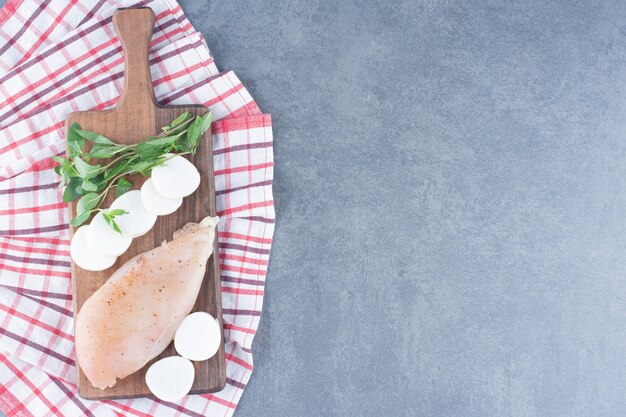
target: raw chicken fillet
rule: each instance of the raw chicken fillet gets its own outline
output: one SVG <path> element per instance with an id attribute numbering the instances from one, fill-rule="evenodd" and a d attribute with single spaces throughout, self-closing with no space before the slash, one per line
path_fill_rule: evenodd
<path id="1" fill-rule="evenodd" d="M 170 343 L 180 323 L 191 311 L 195 303 L 205 272 L 207 262 L 212 253 L 217 218 L 207 217 L 199 223 L 189 223 L 174 234 L 173 240 L 147 252 L 137 255 L 123 265 L 85 302 L 76 318 L 75 329 L 76 354 L 80 366 L 91 383 L 96 387 L 102 389 L 115 385 L 118 378 L 123 378 L 139 370 L 149 361 L 161 353 Z"/>

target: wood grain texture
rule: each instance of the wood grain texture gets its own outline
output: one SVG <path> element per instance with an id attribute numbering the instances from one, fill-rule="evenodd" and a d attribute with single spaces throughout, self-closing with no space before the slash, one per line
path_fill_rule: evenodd
<path id="1" fill-rule="evenodd" d="M 83 129 L 98 132 L 119 143 L 131 144 L 146 140 L 149 135 L 153 135 L 185 110 L 197 116 L 209 110 L 203 106 L 189 106 L 161 107 L 155 100 L 148 63 L 148 48 L 154 21 L 154 14 L 150 8 L 131 8 L 117 10 L 113 17 L 113 23 L 123 46 L 125 57 L 125 81 L 122 96 L 116 108 L 104 111 L 73 112 L 66 118 L 66 127 L 78 122 Z M 163 240 L 171 240 L 174 232 L 188 222 L 197 222 L 208 215 L 215 216 L 215 184 L 213 174 L 212 144 L 209 135 L 204 136 L 195 156 L 188 157 L 201 172 L 201 182 L 199 187 L 192 195 L 185 198 L 179 210 L 167 216 L 159 216 L 153 229 L 144 236 L 134 239 L 128 251 L 122 255 L 112 267 L 102 272 L 84 271 L 72 262 L 73 295 L 74 315 L 78 312 L 83 304 L 121 265 L 134 256 L 160 245 Z M 114 387 L 103 390 L 93 387 L 78 366 L 78 391 L 81 397 L 88 399 L 130 398 L 151 395 L 145 383 L 145 371 L 156 360 L 176 353 L 172 343 L 164 352 L 139 371 L 117 382 Z M 207 265 L 207 270 L 193 311 L 205 311 L 218 318 L 223 328 L 219 264 L 216 260 L 218 251 L 216 237 L 214 253 Z M 226 375 L 223 341 L 222 346 L 216 355 L 208 361 L 194 362 L 196 377 L 191 393 L 202 393 L 218 391 L 224 387 Z M 146 179 L 140 175 L 130 177 L 135 189 L 140 187 Z M 108 207 L 114 199 L 113 193 L 109 193 L 102 207 Z M 71 216 L 75 215 L 75 201 L 71 206 Z"/>

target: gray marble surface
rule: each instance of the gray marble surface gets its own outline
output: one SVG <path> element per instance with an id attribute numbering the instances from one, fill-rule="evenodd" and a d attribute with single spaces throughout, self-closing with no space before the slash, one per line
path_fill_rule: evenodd
<path id="1" fill-rule="evenodd" d="M 273 114 L 276 164 L 274 192 L 278 219 L 262 320 L 254 345 L 255 369 L 236 416 L 305 416 L 623 416 L 626 405 L 626 3 L 619 1 L 364 1 L 181 1 L 194 26 L 203 32 L 220 68 L 233 68 L 265 111 Z"/>

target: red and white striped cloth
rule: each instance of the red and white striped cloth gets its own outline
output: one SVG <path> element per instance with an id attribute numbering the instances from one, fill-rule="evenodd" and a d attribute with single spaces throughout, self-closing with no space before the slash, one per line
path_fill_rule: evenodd
<path id="1" fill-rule="evenodd" d="M 263 303 L 264 286 L 274 226 L 274 212 L 272 194 L 273 163 L 271 118 L 263 114 L 233 71 L 219 72 L 200 33 L 196 32 L 174 0 L 98 0 L 10 0 L 0 11 L 0 407 L 8 416 L 231 416 L 253 371 L 251 344 L 257 328 Z M 109 108 L 117 104 L 123 80 L 123 53 L 110 21 L 115 9 L 136 5 L 150 6 L 156 14 L 150 61 L 156 97 L 164 104 L 203 103 L 211 108 L 216 118 L 212 132 L 219 222 L 219 241 L 227 365 L 227 386 L 216 394 L 188 396 L 177 404 L 148 399 L 113 401 L 86 401 L 76 395 L 68 229 L 68 212 L 49 156 L 65 153 L 64 120 L 68 112 Z"/>

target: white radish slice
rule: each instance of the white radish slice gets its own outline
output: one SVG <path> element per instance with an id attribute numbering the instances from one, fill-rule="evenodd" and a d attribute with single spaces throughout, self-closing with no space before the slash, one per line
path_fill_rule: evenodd
<path id="1" fill-rule="evenodd" d="M 153 168 L 151 172 L 154 187 L 161 196 L 171 199 L 185 197 L 191 194 L 196 190 L 200 183 L 200 175 L 196 167 L 188 160 L 181 156 L 172 156 L 172 154 L 165 155 L 172 158 L 167 160 L 164 164 Z"/>
<path id="2" fill-rule="evenodd" d="M 198 312 L 188 315 L 181 323 L 176 332 L 174 340 L 175 349 L 181 356 L 194 361 L 201 361 L 209 359 L 216 354 L 220 346 L 221 340 L 221 330 L 219 322 L 208 313 L 204 312 Z"/>
<path id="3" fill-rule="evenodd" d="M 158 398 L 164 401 L 173 402 L 179 401 L 190 392 L 194 381 L 195 371 L 192 363 L 187 359 L 177 356 L 171 356 L 162 359 L 152 364 L 146 373 L 146 383 L 151 392 Z"/>
<path id="4" fill-rule="evenodd" d="M 113 229 L 106 221 L 101 213 L 98 213 L 92 220 L 86 234 L 86 241 L 89 247 L 96 250 L 101 253 L 111 256 L 118 256 L 124 253 L 129 247 L 132 241 L 132 238 L 123 236 L 123 235 Z"/>
<path id="5" fill-rule="evenodd" d="M 181 205 L 183 200 L 182 197 L 171 199 L 166 198 L 159 194 L 154 187 L 152 177 L 145 182 L 141 188 L 141 199 L 146 210 L 151 213 L 157 215 L 167 215 L 172 213 L 178 209 Z"/>
<path id="6" fill-rule="evenodd" d="M 110 210 L 120 209 L 125 210 L 127 214 L 115 216 L 114 220 L 118 225 L 121 230 L 123 235 L 132 238 L 140 237 L 146 233 L 154 226 L 157 216 L 147 211 L 142 201 L 141 195 L 141 191 L 137 190 L 133 190 L 125 193 L 116 199 L 111 206 Z"/>
<path id="7" fill-rule="evenodd" d="M 80 227 L 74 232 L 71 243 L 70 254 L 76 265 L 85 270 L 92 271 L 101 271 L 107 269 L 113 265 L 117 258 L 116 256 L 104 255 L 90 248 L 86 241 L 86 237 L 89 225 L 85 225 Z"/>

